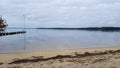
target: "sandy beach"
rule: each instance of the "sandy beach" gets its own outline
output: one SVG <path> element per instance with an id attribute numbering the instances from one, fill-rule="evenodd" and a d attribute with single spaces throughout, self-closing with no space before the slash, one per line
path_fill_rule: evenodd
<path id="1" fill-rule="evenodd" d="M 120 47 L 118 46 L 114 47 L 112 47 L 90 48 L 75 49 L 67 50 L 52 50 L 48 51 L 32 52 L 15 53 L 1 53 L 0 56 L 0 68 L 120 68 Z"/>

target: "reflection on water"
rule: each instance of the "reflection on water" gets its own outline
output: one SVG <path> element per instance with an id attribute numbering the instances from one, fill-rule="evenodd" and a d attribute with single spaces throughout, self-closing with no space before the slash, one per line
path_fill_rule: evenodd
<path id="1" fill-rule="evenodd" d="M 68 49 L 83 48 L 98 47 L 115 46 L 119 46 L 120 42 L 120 32 L 108 32 L 94 31 L 90 31 L 74 30 L 57 30 L 41 29 L 27 29 L 27 33 L 26 34 L 22 34 L 16 35 L 6 36 L 0 37 L 0 52 L 15 52 L 32 51 L 49 50 L 64 49 Z M 20 31 L 18 30 L 6 30 L 9 31 Z M 25 35 L 25 40 L 24 38 Z M 25 47 L 23 46 L 25 45 Z M 25 41 L 25 44 L 24 43 Z"/>

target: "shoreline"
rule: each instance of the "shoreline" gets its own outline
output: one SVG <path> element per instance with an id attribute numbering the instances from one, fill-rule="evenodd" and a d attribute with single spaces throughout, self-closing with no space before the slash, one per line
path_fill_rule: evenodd
<path id="1" fill-rule="evenodd" d="M 41 51 L 27 52 L 18 52 L 14 53 L 16 52 L 10 53 L 0 53 L 0 58 L 6 55 L 9 55 L 10 58 L 10 56 L 19 55 L 15 57 L 19 57 L 20 54 L 20 57 L 24 57 L 22 58 L 27 57 L 34 55 L 37 56 L 41 55 L 47 57 L 49 57 L 57 55 L 63 55 L 70 54 L 74 52 L 78 52 L 82 53 L 87 52 L 102 51 L 109 50 L 116 50 L 120 49 L 120 46 L 112 46 L 110 47 L 98 47 L 90 48 L 86 48 L 72 49 L 68 49 L 54 50 L 45 50 Z"/>
<path id="2" fill-rule="evenodd" d="M 86 48 L 82 47 L 84 48 L 80 48 L 68 49 L 56 49 L 52 50 L 54 49 L 50 50 L 44 50 L 32 51 L 28 51 L 16 52 L 9 52 L 11 53 L 7 52 L 0 53 L 0 55 L 3 54 L 20 54 L 24 53 L 22 54 L 27 53 L 42 52 L 48 52 L 61 51 L 67 51 L 65 50 L 70 51 L 80 50 L 84 50 L 95 49 L 93 50 L 97 49 L 98 50 L 102 48 L 103 49 L 113 49 L 120 48 L 120 46 L 108 46 L 104 47 L 90 47 Z"/>

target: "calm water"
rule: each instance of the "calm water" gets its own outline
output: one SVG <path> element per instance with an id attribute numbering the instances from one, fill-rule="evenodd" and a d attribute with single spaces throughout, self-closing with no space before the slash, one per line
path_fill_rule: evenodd
<path id="1" fill-rule="evenodd" d="M 0 51 L 1 53 L 6 52 L 17 52 L 32 51 L 49 50 L 63 49 L 67 49 L 84 48 L 98 47 L 115 46 L 119 46 L 120 44 L 120 32 L 108 32 L 94 31 L 90 31 L 74 30 L 51 30 L 45 29 L 47 30 L 43 29 L 28 29 L 26 34 L 22 34 L 16 35 L 6 36 L 0 37 Z M 20 31 L 18 30 L 6 30 L 9 31 Z"/>

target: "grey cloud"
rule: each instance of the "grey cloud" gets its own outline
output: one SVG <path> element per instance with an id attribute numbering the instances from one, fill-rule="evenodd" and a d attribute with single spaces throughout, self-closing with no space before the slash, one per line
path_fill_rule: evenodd
<path id="1" fill-rule="evenodd" d="M 32 26 L 30 25 L 34 23 L 32 22 L 35 22 L 34 26 L 36 27 L 47 26 L 51 27 L 50 26 L 54 27 L 59 26 L 68 27 L 72 27 L 95 26 L 112 26 L 114 23 L 114 26 L 118 26 L 119 22 L 120 2 L 120 0 L 23 0 L 25 1 L 19 0 L 2 0 L 1 5 L 2 6 L 0 6 L 2 10 L 1 12 L 4 17 L 7 17 L 8 20 L 10 16 L 14 18 L 13 14 L 14 15 L 18 16 L 18 19 L 22 20 L 22 14 L 26 14 L 27 26 Z M 15 24 L 10 22 L 13 22 L 9 20 L 8 22 L 13 25 Z M 6 16 L 9 15 L 9 17 Z M 21 26 L 23 24 L 22 22 Z"/>

